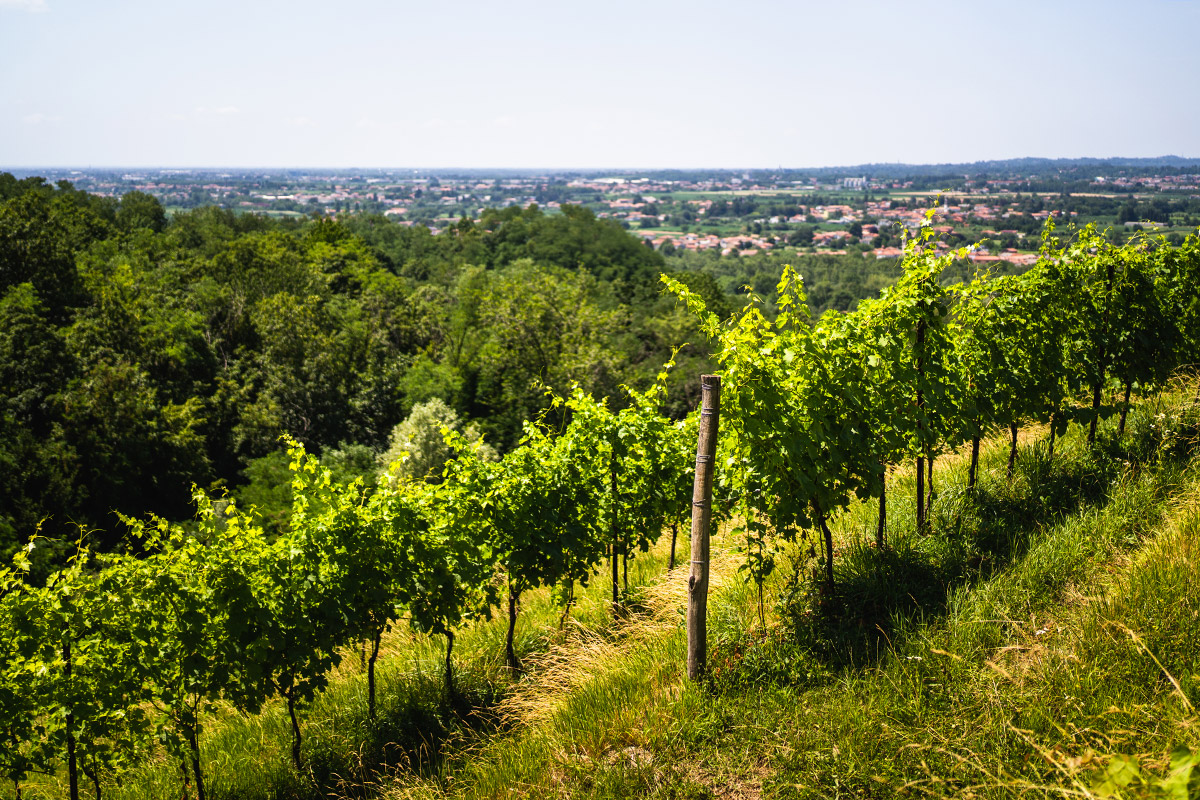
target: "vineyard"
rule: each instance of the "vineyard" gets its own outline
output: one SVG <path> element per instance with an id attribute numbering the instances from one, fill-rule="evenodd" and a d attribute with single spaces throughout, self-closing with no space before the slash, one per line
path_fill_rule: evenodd
<path id="1" fill-rule="evenodd" d="M 338 483 L 300 443 L 290 442 L 293 504 L 290 526 L 268 536 L 251 509 L 196 491 L 196 517 L 185 524 L 128 517 L 124 552 L 96 552 L 82 534 L 68 563 L 43 582 L 29 577 L 36 536 L 0 576 L 0 770 L 14 796 L 39 796 L 47 776 L 62 776 L 69 798 L 108 796 L 146 762 L 169 762 L 181 797 L 220 797 L 220 769 L 201 758 L 206 727 L 219 716 L 256 714 L 274 704 L 286 709 L 292 767 L 306 773 L 306 715 L 343 661 L 358 659 L 366 676 L 366 717 L 377 719 L 377 667 L 388 632 L 404 627 L 442 643 L 442 692 L 457 695 L 456 636 L 496 615 L 504 622 L 503 662 L 515 681 L 536 675 L 542 665 L 523 663 L 513 641 L 525 596 L 548 591 L 565 626 L 583 589 L 601 584 L 614 619 L 634 619 L 642 602 L 629 566 L 657 549 L 665 552 L 669 571 L 690 557 L 685 532 L 691 518 L 699 417 L 671 421 L 664 412 L 669 363 L 652 386 L 610 403 L 579 390 L 552 400 L 555 413 L 527 423 L 520 444 L 497 460 L 461 434 L 443 431 L 454 457 L 425 479 Z M 722 383 L 712 514 L 733 539 L 760 629 L 768 628 L 767 588 L 785 565 L 801 576 L 815 613 L 837 615 L 859 596 L 839 583 L 833 525 L 851 510 L 872 509 L 870 549 L 884 554 L 902 527 L 931 540 L 948 535 L 945 508 L 964 509 L 980 486 L 981 445 L 999 433 L 1008 442 L 1004 470 L 1015 476 L 1023 428 L 1046 434 L 1036 457 L 1048 465 L 1069 431 L 1094 448 L 1100 423 L 1114 417 L 1119 440 L 1135 400 L 1153 398 L 1178 374 L 1200 363 L 1200 238 L 1192 235 L 1178 248 L 1147 236 L 1116 247 L 1094 230 L 1044 231 L 1040 260 L 1023 275 L 951 283 L 944 275 L 969 254 L 940 248 L 929 223 L 907 244 L 901 279 L 851 312 L 810 316 L 801 276 L 785 269 L 773 318 L 752 303 L 743 314 L 721 320 L 684 283 L 663 277 L 713 345 Z M 961 492 L 939 491 L 935 461 L 964 461 L 967 477 Z M 911 492 L 915 516 L 888 515 L 899 491 Z"/>

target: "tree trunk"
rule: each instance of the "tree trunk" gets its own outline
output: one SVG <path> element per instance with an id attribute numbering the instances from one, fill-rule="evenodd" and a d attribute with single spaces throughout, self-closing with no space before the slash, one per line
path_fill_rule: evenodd
<path id="1" fill-rule="evenodd" d="M 922 456 L 918 456 L 916 460 L 916 519 L 918 531 L 924 531 L 925 527 L 925 491 L 924 487 L 925 473 L 925 460 Z"/>
<path id="2" fill-rule="evenodd" d="M 1050 425 L 1051 427 L 1048 446 L 1048 460 L 1053 460 L 1057 435 L 1057 423 L 1059 416 L 1057 411 L 1052 414 Z"/>
<path id="3" fill-rule="evenodd" d="M 880 492 L 878 521 L 876 533 L 876 546 L 878 550 L 882 550 L 885 545 L 886 537 L 887 515 L 887 498 L 886 475 L 886 467 L 884 473 L 884 477 Z"/>
<path id="4" fill-rule="evenodd" d="M 81 768 L 84 773 L 92 782 L 94 789 L 95 800 L 102 800 L 101 786 L 99 778 L 99 769 L 94 767 L 90 769 L 86 766 L 82 766 Z"/>
<path id="5" fill-rule="evenodd" d="M 301 732 L 295 708 L 295 692 L 294 687 L 290 687 L 286 694 L 288 711 L 291 723 L 292 733 L 292 741 L 291 754 L 293 766 L 297 771 L 301 771 Z"/>
<path id="6" fill-rule="evenodd" d="M 1097 382 L 1093 386 L 1092 417 L 1087 441 L 1089 446 L 1094 445 L 1097 427 L 1102 388 L 1104 384 L 1107 366 L 1107 352 L 1102 340 L 1098 353 L 1099 375 Z M 1109 259 L 1107 265 L 1106 283 L 1105 306 L 1103 317 L 1103 335 L 1107 336 L 1109 332 L 1109 323 L 1112 299 L 1111 294 L 1114 275 L 1113 261 Z"/>
<path id="7" fill-rule="evenodd" d="M 13 780 L 15 793 L 15 800 L 22 800 L 22 793 L 20 781 L 14 778 Z"/>
<path id="8" fill-rule="evenodd" d="M 372 638 L 372 649 L 367 664 L 368 690 L 368 711 L 369 717 L 373 722 L 376 718 L 376 676 L 375 669 L 380 648 L 383 629 L 379 627 Z"/>
<path id="9" fill-rule="evenodd" d="M 508 610 L 509 622 L 506 641 L 506 660 L 508 668 L 515 673 L 519 668 L 519 663 L 516 657 L 514 647 L 514 636 L 517 617 L 517 605 L 520 593 L 516 591 L 514 587 L 510 585 L 508 605 Z"/>
<path id="10" fill-rule="evenodd" d="M 678 521 L 676 520 L 672 522 L 672 533 L 668 571 L 674 570 L 675 565 Z"/>
<path id="11" fill-rule="evenodd" d="M 814 501 L 814 508 L 819 526 L 823 534 L 824 540 L 827 595 L 832 599 L 835 587 L 833 564 L 833 541 L 831 532 L 827 525 L 825 515 L 819 505 Z"/>
<path id="12" fill-rule="evenodd" d="M 569 616 L 573 604 L 574 588 L 574 578 L 568 578 L 564 595 L 564 613 L 560 616 L 559 627 L 560 632 L 565 627 L 565 623 Z"/>
<path id="13" fill-rule="evenodd" d="M 927 465 L 928 478 L 927 479 L 927 498 L 925 512 L 927 521 L 931 517 L 935 495 L 934 478 L 934 466 L 935 454 L 930 452 L 928 456 Z"/>
<path id="14" fill-rule="evenodd" d="M 180 766 L 182 777 L 183 800 L 190 800 L 190 791 L 191 777 L 189 768 L 187 762 L 187 758 L 181 759 Z"/>
<path id="15" fill-rule="evenodd" d="M 65 717 L 68 770 L 69 792 L 69 800 L 79 800 L 78 773 L 78 768 L 74 727 L 74 714 L 69 710 Z M 62 652 L 64 663 L 64 684 L 67 689 L 66 693 L 69 698 L 72 694 L 72 663 L 71 644 L 69 635 L 63 645 Z"/>
<path id="16" fill-rule="evenodd" d="M 1007 468 L 1007 476 L 1010 480 L 1013 476 L 1014 467 L 1017 455 L 1017 440 L 1019 429 L 1017 423 L 1010 423 L 1009 427 L 1011 438 L 1011 445 Z"/>
<path id="17" fill-rule="evenodd" d="M 1119 420 L 1118 439 L 1122 438 L 1125 430 L 1127 414 L 1129 409 L 1131 390 L 1131 381 L 1126 381 L 1124 387 L 1124 395 Z"/>
<path id="18" fill-rule="evenodd" d="M 702 396 L 692 502 L 690 570 L 688 588 L 687 631 L 687 671 L 689 679 L 696 680 L 702 677 L 706 669 L 707 641 L 706 628 L 709 575 L 711 504 L 715 454 L 719 422 L 721 378 L 715 375 L 701 375 Z"/>
<path id="19" fill-rule="evenodd" d="M 1092 413 L 1087 440 L 1089 446 L 1094 446 L 1098 422 L 1099 410 L 1101 402 L 1101 388 L 1104 380 L 1103 376 L 1104 372 L 1102 369 L 1100 381 L 1093 386 Z"/>
<path id="20" fill-rule="evenodd" d="M 79 800 L 78 773 L 78 768 L 76 750 L 76 740 L 73 732 L 74 722 L 74 715 L 69 712 L 66 716 L 69 793 L 70 800 Z"/>
<path id="21" fill-rule="evenodd" d="M 967 488 L 969 492 L 974 492 L 977 482 L 978 467 L 980 446 L 981 437 L 977 435 L 972 438 L 972 445 Z"/>
<path id="22" fill-rule="evenodd" d="M 628 554 L 629 548 L 626 542 L 623 547 L 622 558 L 622 572 L 623 590 L 626 595 L 628 595 L 629 588 L 628 581 Z"/>
<path id="23" fill-rule="evenodd" d="M 455 638 L 452 630 L 446 630 L 445 634 L 447 641 L 445 660 L 445 687 L 448 698 L 453 698 L 455 694 L 451 656 Z"/>
<path id="24" fill-rule="evenodd" d="M 765 631 L 766 628 L 765 619 L 764 586 L 764 581 L 757 581 L 757 608 L 760 621 L 760 627 Z"/>
<path id="25" fill-rule="evenodd" d="M 190 753 L 192 771 L 195 779 L 196 787 L 196 792 L 198 800 L 206 800 L 206 795 L 201 767 L 197 730 L 195 724 L 187 727 L 186 732 Z"/>

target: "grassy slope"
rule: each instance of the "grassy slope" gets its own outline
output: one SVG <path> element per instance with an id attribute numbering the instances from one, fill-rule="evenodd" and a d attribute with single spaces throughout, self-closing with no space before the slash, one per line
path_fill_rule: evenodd
<path id="1" fill-rule="evenodd" d="M 833 603 L 808 589 L 811 561 L 778 570 L 768 588 L 767 628 L 757 622 L 757 595 L 737 574 L 736 540 L 724 534 L 714 544 L 710 623 L 711 679 L 697 686 L 683 680 L 686 568 L 664 578 L 666 543 L 629 565 L 639 612 L 619 624 L 611 621 L 602 580 L 585 591 L 564 632 L 545 591 L 526 597 L 517 639 L 529 672 L 514 684 L 502 666 L 504 626 L 498 619 L 461 633 L 455 647 L 460 693 L 448 699 L 439 686 L 443 643 L 398 633 L 389 639 L 380 671 L 380 718 L 374 724 L 365 719 L 365 677 L 350 656 L 304 719 L 309 775 L 296 776 L 288 764 L 289 728 L 283 709 L 214 720 L 202 745 L 214 797 L 726 797 L 1061 796 L 1074 790 L 1085 796 L 1111 753 L 1133 754 L 1147 773 L 1161 772 L 1174 745 L 1200 746 L 1200 597 L 1200 462 L 1190 466 L 1191 443 L 1162 433 L 1192 427 L 1200 416 L 1181 400 L 1190 388 L 1134 412 L 1124 443 L 1113 443 L 1110 429 L 1094 457 L 1072 430 L 1052 464 L 1029 435 L 1012 482 L 1004 477 L 1005 444 L 994 441 L 984 452 L 984 475 L 978 499 L 963 496 L 964 460 L 955 456 L 939 459 L 936 535 L 912 535 L 912 475 L 901 471 L 891 479 L 890 547 L 880 554 L 872 546 L 875 504 L 853 508 L 837 522 L 839 598 Z M 105 796 L 132 798 L 180 796 L 175 767 L 160 762 Z"/>

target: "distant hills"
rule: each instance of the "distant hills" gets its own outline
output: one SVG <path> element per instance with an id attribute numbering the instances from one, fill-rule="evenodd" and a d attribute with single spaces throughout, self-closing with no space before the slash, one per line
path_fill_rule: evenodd
<path id="1" fill-rule="evenodd" d="M 875 163 L 853 166 L 787 170 L 812 175 L 835 175 L 856 174 L 868 177 L 889 177 L 893 178 L 915 175 L 1014 174 L 1057 172 L 1071 172 L 1085 169 L 1094 171 L 1098 168 L 1103 171 L 1129 170 L 1200 169 L 1200 158 L 1187 158 L 1171 155 L 1149 158 L 1081 158 L 1057 159 L 1029 157 L 1012 159 L 979 161 L 966 163 L 924 164 L 889 163 Z"/>
<path id="2" fill-rule="evenodd" d="M 88 167 L 83 172 L 94 174 L 133 172 L 142 175 L 170 173 L 179 178 L 217 174 L 243 179 L 258 178 L 320 178 L 336 175 L 409 177 L 416 178 L 502 179 L 541 176 L 556 179 L 565 179 L 601 176 L 635 176 L 658 180 L 726 178 L 731 174 L 748 176 L 753 179 L 800 177 L 864 177 L 896 180 L 913 177 L 967 176 L 976 177 L 1072 175 L 1078 177 L 1109 176 L 1119 174 L 1167 174 L 1200 170 L 1200 158 L 1165 155 L 1151 158 L 1040 158 L 1034 157 L 954 163 L 924 164 L 894 162 L 824 167 L 729 168 L 653 169 L 550 167 L 509 168 L 456 168 L 364 167 L 342 168 L 309 167 L 267 168 L 213 166 L 204 168 L 178 169 L 168 166 L 146 167 Z M 71 179 L 81 172 L 62 165 L 53 167 L 0 167 L 19 177 L 35 175 Z"/>

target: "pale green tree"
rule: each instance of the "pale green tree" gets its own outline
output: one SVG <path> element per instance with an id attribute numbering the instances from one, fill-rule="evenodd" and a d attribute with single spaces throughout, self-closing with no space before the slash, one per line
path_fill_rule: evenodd
<path id="1" fill-rule="evenodd" d="M 424 480 L 437 482 L 441 476 L 446 463 L 454 454 L 454 450 L 446 441 L 443 431 L 448 429 L 460 434 L 477 449 L 480 456 L 488 460 L 496 459 L 496 452 L 481 440 L 481 436 L 475 424 L 463 425 L 459 415 L 440 398 L 433 398 L 415 406 L 410 414 L 392 430 L 387 450 L 378 458 L 382 473 L 390 479 L 402 482 Z"/>

